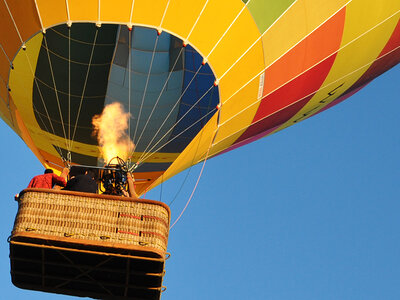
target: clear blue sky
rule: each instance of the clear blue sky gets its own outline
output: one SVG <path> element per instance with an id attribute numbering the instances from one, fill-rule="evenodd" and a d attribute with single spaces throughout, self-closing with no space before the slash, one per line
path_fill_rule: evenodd
<path id="1" fill-rule="evenodd" d="M 167 261 L 165 281 L 168 290 L 162 295 L 162 300 L 203 299 L 333 299 L 400 299 L 400 158 L 400 98 L 399 94 L 400 68 L 396 67 L 383 75 L 353 97 L 323 113 L 264 139 L 208 161 L 199 186 L 187 211 L 170 233 L 169 247 L 172 257 Z M 0 184 L 2 192 L 1 210 L 0 277 L 2 299 L 74 299 L 69 296 L 60 296 L 18 289 L 11 284 L 7 238 L 11 231 L 17 207 L 12 195 L 26 187 L 31 177 L 43 172 L 43 168 L 27 147 L 2 121 L 0 131 L 3 142 L 0 149 L 3 169 Z M 183 173 L 165 184 L 146 197 L 169 203 L 179 189 L 187 173 Z M 184 206 L 192 190 L 201 166 L 192 168 L 183 189 L 172 205 L 173 221 Z"/>

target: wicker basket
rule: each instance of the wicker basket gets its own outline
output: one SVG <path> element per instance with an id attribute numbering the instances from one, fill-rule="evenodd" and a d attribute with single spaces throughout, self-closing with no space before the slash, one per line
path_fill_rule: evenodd
<path id="1" fill-rule="evenodd" d="M 20 193 L 19 207 L 10 241 L 11 270 L 13 282 L 18 287 L 60 293 L 106 299 L 159 299 L 160 297 L 169 230 L 170 210 L 165 204 L 155 201 L 85 193 L 39 189 L 27 189 Z M 112 257 L 115 263 L 108 262 Z M 107 262 L 102 264 L 102 260 Z"/>

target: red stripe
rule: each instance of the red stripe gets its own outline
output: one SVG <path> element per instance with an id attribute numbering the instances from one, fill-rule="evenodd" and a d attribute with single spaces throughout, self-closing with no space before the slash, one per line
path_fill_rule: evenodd
<path id="1" fill-rule="evenodd" d="M 146 234 L 154 236 L 157 236 L 161 238 L 166 242 L 167 242 L 167 238 L 164 235 L 154 232 L 141 231 L 138 233 L 128 231 L 118 230 L 117 229 L 117 233 L 128 234 L 136 236 L 144 236 L 142 235 Z"/>
<path id="2" fill-rule="evenodd" d="M 130 234 L 131 235 L 140 236 L 138 233 L 126 231 L 118 230 L 117 233 Z"/>
<path id="3" fill-rule="evenodd" d="M 161 218 L 155 216 L 143 215 L 144 218 L 153 219 L 157 220 L 161 222 L 167 227 L 168 227 L 168 225 L 166 221 Z"/>
<path id="4" fill-rule="evenodd" d="M 366 85 L 371 81 L 399 63 L 400 63 L 400 19 L 399 21 L 391 36 L 391 37 L 386 45 L 379 55 L 377 60 L 372 64 L 359 80 L 353 84 L 350 88 L 343 93 L 342 96 L 330 103 L 324 110 L 333 106 L 343 101 L 348 98 L 356 92 Z"/>
<path id="5" fill-rule="evenodd" d="M 306 105 L 319 89 L 329 72 L 336 58 L 336 53 L 335 53 L 324 61 L 304 74 L 296 78 L 278 90 L 263 99 L 263 106 L 261 111 L 258 111 L 252 125 L 245 132 L 236 142 L 239 142 L 266 131 L 287 121 L 303 107 Z"/>
<path id="6" fill-rule="evenodd" d="M 128 214 L 122 213 L 120 213 L 120 217 L 126 217 L 133 218 L 141 220 L 141 217 L 139 217 L 135 215 Z"/>
<path id="7" fill-rule="evenodd" d="M 161 238 L 162 238 L 166 243 L 167 239 L 164 235 L 154 232 L 142 232 L 144 231 L 140 232 L 143 234 L 147 234 L 160 237 Z"/>
<path id="8" fill-rule="evenodd" d="M 325 80 L 335 60 L 341 41 L 344 26 L 345 14 L 344 8 L 324 24 L 313 32 L 265 71 L 264 95 L 266 95 L 261 101 L 258 109 L 251 125 L 236 142 L 240 142 L 262 133 L 287 121 L 306 105 L 314 95 L 318 91 Z"/>

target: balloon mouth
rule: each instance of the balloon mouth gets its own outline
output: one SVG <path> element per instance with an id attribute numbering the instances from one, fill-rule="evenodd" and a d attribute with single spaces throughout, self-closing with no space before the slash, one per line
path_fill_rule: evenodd
<path id="1" fill-rule="evenodd" d="M 73 23 L 58 25 L 47 29 L 45 33 L 41 32 L 26 42 L 26 53 L 32 53 L 33 47 L 37 55 L 32 57 L 32 112 L 39 129 L 55 138 L 48 140 L 50 147 L 44 147 L 48 153 L 55 152 L 62 158 L 71 152 L 73 164 L 98 165 L 98 151 L 84 149 L 95 149 L 99 142 L 93 135 L 92 117 L 101 113 L 106 105 L 119 101 L 130 116 L 127 132 L 136 147 L 133 161 L 141 160 L 144 171 L 165 171 L 213 116 L 219 103 L 219 89 L 216 78 L 208 61 L 187 41 L 169 32 L 155 28 L 133 25 L 130 29 L 127 25 L 103 24 L 99 27 L 92 23 Z M 152 153 L 168 153 L 171 158 L 161 161 L 147 156 Z M 16 55 L 27 55 L 21 51 Z"/>

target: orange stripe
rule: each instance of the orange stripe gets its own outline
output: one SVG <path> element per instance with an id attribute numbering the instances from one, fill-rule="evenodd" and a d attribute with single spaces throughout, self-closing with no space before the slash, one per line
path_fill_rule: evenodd
<path id="1" fill-rule="evenodd" d="M 0 79 L 2 81 L 4 80 L 6 83 L 8 80 L 9 73 L 10 67 L 10 63 L 9 61 L 1 49 L 0 50 L 0 76 L 1 76 L 3 80 Z M 0 41 L 1 43 L 1 39 Z"/>
<path id="2" fill-rule="evenodd" d="M 120 217 L 125 217 L 132 218 L 136 219 L 141 220 L 141 217 L 136 216 L 134 215 L 122 213 L 120 213 Z"/>
<path id="3" fill-rule="evenodd" d="M 131 235 L 140 236 L 140 235 L 134 232 L 125 231 L 119 230 L 117 230 L 117 233 L 130 234 Z"/>
<path id="4" fill-rule="evenodd" d="M 312 33 L 304 40 L 296 46 L 266 70 L 265 75 L 264 91 L 263 95 L 270 93 L 293 78 L 297 76 L 325 58 L 336 52 L 339 48 L 341 43 L 344 23 L 345 19 L 345 9 L 342 9 L 327 22 Z"/>
<path id="5" fill-rule="evenodd" d="M 30 38 L 36 33 L 41 30 L 41 27 L 34 2 L 33 0 L 25 1 L 7 1 L 8 6 L 17 25 L 19 31 L 22 37 L 23 41 L 25 41 Z"/>
<path id="6" fill-rule="evenodd" d="M 12 60 L 20 46 L 21 46 L 21 42 L 19 38 L 18 34 L 13 23 L 6 6 L 5 5 L 4 1 L 0 1 L 0 42 L 6 53 L 9 59 Z M 4 55 L 1 52 L 0 55 Z"/>
<path id="7" fill-rule="evenodd" d="M 144 218 L 153 219 L 157 220 L 161 222 L 167 227 L 168 227 L 168 225 L 166 221 L 161 218 L 154 216 L 143 215 Z"/>

